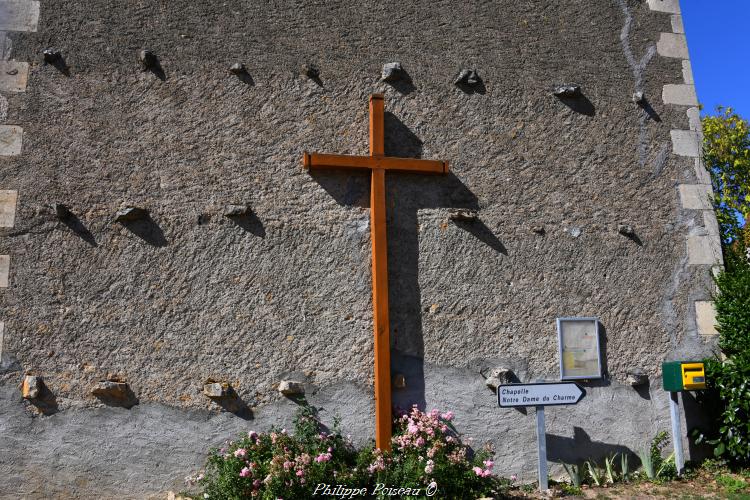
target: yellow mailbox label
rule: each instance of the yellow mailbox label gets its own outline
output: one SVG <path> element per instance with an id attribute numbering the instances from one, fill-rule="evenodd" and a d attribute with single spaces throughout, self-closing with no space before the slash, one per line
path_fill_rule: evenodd
<path id="1" fill-rule="evenodd" d="M 697 390 L 706 388 L 704 363 L 684 363 L 681 365 L 682 373 L 683 387 L 687 390 Z"/>

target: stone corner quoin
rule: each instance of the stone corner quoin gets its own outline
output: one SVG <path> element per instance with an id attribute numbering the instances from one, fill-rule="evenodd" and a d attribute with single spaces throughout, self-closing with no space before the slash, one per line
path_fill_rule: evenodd
<path id="1" fill-rule="evenodd" d="M 688 264 L 694 266 L 710 266 L 710 270 L 723 265 L 719 230 L 710 200 L 712 193 L 710 178 L 702 162 L 702 134 L 698 101 L 689 56 L 688 46 L 680 10 L 679 0 L 648 0 L 648 4 L 652 11 L 672 14 L 671 21 L 672 33 L 661 33 L 657 45 L 657 52 L 661 57 L 681 59 L 683 68 L 683 82 L 668 83 L 663 86 L 662 100 L 665 105 L 686 106 L 690 130 L 675 129 L 671 131 L 672 149 L 675 155 L 693 159 L 697 184 L 682 184 L 678 186 L 679 199 L 683 210 L 699 210 L 703 214 L 704 227 L 700 234 L 686 234 L 686 245 L 688 256 Z M 716 336 L 715 315 L 711 301 L 701 300 L 694 303 L 697 332 L 703 336 Z"/>

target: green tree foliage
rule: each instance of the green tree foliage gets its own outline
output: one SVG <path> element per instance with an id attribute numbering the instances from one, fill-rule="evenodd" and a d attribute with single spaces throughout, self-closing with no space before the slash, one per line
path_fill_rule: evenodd
<path id="1" fill-rule="evenodd" d="M 704 135 L 703 156 L 705 164 L 710 171 L 715 197 L 714 204 L 717 210 L 717 217 L 722 228 L 723 235 L 731 241 L 738 237 L 742 224 L 738 214 L 746 221 L 750 216 L 750 125 L 730 108 L 718 107 L 716 115 L 703 118 L 702 122 Z"/>
<path id="2" fill-rule="evenodd" d="M 696 433 L 698 443 L 704 440 L 713 446 L 715 455 L 737 464 L 750 464 L 750 266 L 747 249 L 750 244 L 750 226 L 746 222 L 750 216 L 750 128 L 747 121 L 735 114 L 731 108 L 719 108 L 716 116 L 703 118 L 704 142 L 703 152 L 705 163 L 711 174 L 714 191 L 714 205 L 722 234 L 725 268 L 715 280 L 719 291 L 715 299 L 718 331 L 720 335 L 719 346 L 726 359 L 715 358 L 706 360 L 708 390 L 700 395 L 715 424 L 708 430 Z"/>

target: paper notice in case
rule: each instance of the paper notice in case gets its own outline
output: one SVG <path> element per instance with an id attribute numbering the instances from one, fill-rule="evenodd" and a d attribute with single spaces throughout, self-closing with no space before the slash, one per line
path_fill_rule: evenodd
<path id="1" fill-rule="evenodd" d="M 601 377 L 601 368 L 599 346 L 598 320 L 594 318 L 559 318 L 557 322 L 561 364 L 561 379 L 584 379 Z"/>

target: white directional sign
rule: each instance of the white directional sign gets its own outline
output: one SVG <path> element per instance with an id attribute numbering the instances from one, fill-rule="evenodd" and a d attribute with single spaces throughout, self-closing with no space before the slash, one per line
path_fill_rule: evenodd
<path id="1" fill-rule="evenodd" d="M 497 388 L 498 403 L 500 407 L 550 406 L 557 405 L 568 405 L 577 404 L 586 394 L 585 390 L 577 384 L 573 382 L 561 382 L 557 383 L 544 383 L 499 385 Z"/>

